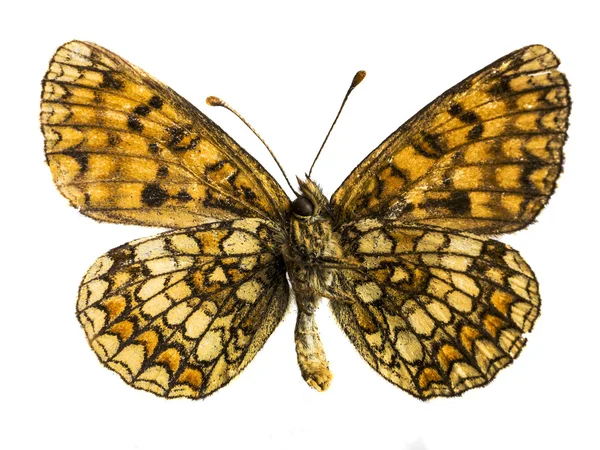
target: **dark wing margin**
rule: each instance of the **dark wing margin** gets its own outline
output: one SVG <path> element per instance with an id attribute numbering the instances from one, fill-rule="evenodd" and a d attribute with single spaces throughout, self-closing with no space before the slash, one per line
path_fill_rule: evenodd
<path id="1" fill-rule="evenodd" d="M 487 235 L 509 232 L 523 228 L 533 221 L 553 193 L 563 162 L 562 150 L 566 137 L 570 107 L 569 87 L 566 78 L 557 68 L 559 59 L 546 47 L 534 45 L 516 51 L 500 59 L 453 87 L 424 108 L 389 137 L 357 166 L 331 198 L 338 226 L 353 220 L 369 217 L 378 217 Z"/>
<path id="2" fill-rule="evenodd" d="M 289 198 L 269 173 L 220 128 L 191 104 L 165 85 L 113 53 L 95 44 L 72 40 L 58 49 L 42 82 L 41 123 L 44 136 L 46 157 L 56 184 L 61 193 L 84 214 L 103 221 L 175 228 L 192 226 L 211 221 L 255 217 L 283 223 L 289 207 Z"/>
<path id="3" fill-rule="evenodd" d="M 289 290 L 281 257 L 274 247 L 274 231 L 266 220 L 244 219 L 209 224 L 170 232 L 132 242 L 114 249 L 98 259 L 89 270 L 80 287 L 77 314 L 91 347 L 104 365 L 117 373 L 131 386 L 168 398 L 178 397 L 203 398 L 229 383 L 253 358 L 282 319 L 289 303 Z"/>

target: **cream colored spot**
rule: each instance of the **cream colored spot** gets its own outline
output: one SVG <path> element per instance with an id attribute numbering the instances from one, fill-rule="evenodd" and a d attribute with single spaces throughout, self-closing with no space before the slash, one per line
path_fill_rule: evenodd
<path id="1" fill-rule="evenodd" d="M 423 348 L 416 335 L 406 330 L 398 332 L 395 344 L 395 348 L 403 359 L 410 363 L 414 363 L 423 359 Z"/>
<path id="2" fill-rule="evenodd" d="M 243 270 L 253 270 L 257 263 L 257 258 L 253 256 L 254 257 L 247 257 L 241 258 L 240 263 L 240 268 Z"/>
<path id="3" fill-rule="evenodd" d="M 527 265 L 521 257 L 514 251 L 509 251 L 503 258 L 509 268 L 522 273 L 531 277 L 533 277 L 533 274 Z"/>
<path id="4" fill-rule="evenodd" d="M 209 361 L 214 359 L 218 357 L 223 350 L 222 331 L 220 330 L 210 330 L 204 335 L 203 339 L 199 342 L 196 353 L 197 359 L 200 361 Z"/>
<path id="5" fill-rule="evenodd" d="M 394 271 L 391 278 L 390 279 L 393 283 L 397 283 L 402 282 L 408 280 L 410 276 L 408 272 L 404 269 L 398 266 L 394 268 Z"/>
<path id="6" fill-rule="evenodd" d="M 517 326 L 522 329 L 527 332 L 531 324 L 530 321 L 537 317 L 537 311 L 530 315 L 531 312 L 534 307 L 531 303 L 521 302 L 516 302 L 511 305 L 510 310 L 510 316 Z"/>
<path id="7" fill-rule="evenodd" d="M 196 241 L 192 237 L 185 234 L 175 234 L 169 237 L 171 245 L 175 250 L 181 253 L 188 254 L 200 254 L 200 249 Z"/>
<path id="8" fill-rule="evenodd" d="M 515 275 L 511 277 L 507 280 L 510 286 L 516 294 L 525 299 L 531 300 L 528 289 L 529 283 L 529 279 L 523 275 L 519 274 L 520 275 Z"/>
<path id="9" fill-rule="evenodd" d="M 450 238 L 450 242 L 448 246 L 444 251 L 451 253 L 458 253 L 463 255 L 474 256 L 479 256 L 484 242 L 478 240 L 462 236 L 456 235 L 451 235 Z"/>
<path id="10" fill-rule="evenodd" d="M 452 273 L 452 282 L 457 288 L 473 297 L 477 297 L 480 293 L 480 289 L 477 285 L 474 279 L 464 274 L 456 273 Z"/>
<path id="11" fill-rule="evenodd" d="M 213 302 L 205 301 L 198 310 L 193 313 L 187 320 L 185 324 L 185 332 L 186 336 L 195 339 L 202 335 L 210 324 L 217 311 L 217 306 Z"/>
<path id="12" fill-rule="evenodd" d="M 470 312 L 473 307 L 473 303 L 471 298 L 460 291 L 454 290 L 447 295 L 447 301 L 450 306 L 455 309 L 462 312 Z"/>
<path id="13" fill-rule="evenodd" d="M 158 276 L 160 277 L 151 278 L 146 282 L 141 287 L 138 292 L 138 297 L 142 300 L 146 300 L 162 291 L 165 287 L 167 276 Z"/>
<path id="14" fill-rule="evenodd" d="M 89 338 L 96 335 L 102 328 L 105 324 L 106 320 L 106 314 L 103 310 L 96 308 L 92 307 L 87 309 L 82 313 L 80 314 L 79 319 L 82 324 L 86 332 L 87 337 Z"/>
<path id="15" fill-rule="evenodd" d="M 189 275 L 189 271 L 176 271 L 178 272 L 171 273 L 169 279 L 169 284 L 173 285 L 178 282 L 185 278 Z"/>
<path id="16" fill-rule="evenodd" d="M 444 245 L 445 241 L 445 235 L 441 233 L 434 232 L 427 233 L 420 239 L 416 249 L 417 252 L 438 252 L 440 248 Z"/>
<path id="17" fill-rule="evenodd" d="M 133 383 L 132 385 L 137 388 L 160 395 L 160 396 L 164 396 L 166 390 L 160 386 L 159 386 L 152 381 L 145 380 L 141 380 L 137 379 Z"/>
<path id="18" fill-rule="evenodd" d="M 485 272 L 485 276 L 492 281 L 499 284 L 503 284 L 504 282 L 504 275 L 502 271 L 498 268 L 496 267 L 492 267 Z"/>
<path id="19" fill-rule="evenodd" d="M 431 266 L 430 266 L 429 270 L 432 276 L 433 275 L 435 278 L 439 278 L 448 283 L 452 283 L 451 274 L 449 271 Z"/>
<path id="20" fill-rule="evenodd" d="M 86 307 L 87 306 L 91 305 L 103 299 L 107 290 L 109 286 L 108 282 L 104 280 L 97 279 L 90 282 L 84 286 L 82 286 L 82 291 L 85 289 L 87 292 L 87 296 L 84 303 Z"/>
<path id="21" fill-rule="evenodd" d="M 423 254 L 421 257 L 422 261 L 428 266 L 433 267 L 440 266 L 450 270 L 463 272 L 467 270 L 473 259 L 467 256 L 429 253 L 431 254 Z"/>
<path id="22" fill-rule="evenodd" d="M 138 376 L 138 380 L 144 380 L 151 381 L 159 385 L 166 390 L 168 387 L 169 375 L 167 371 L 164 367 L 160 366 L 153 366 L 146 370 Z"/>
<path id="23" fill-rule="evenodd" d="M 515 345 L 516 342 L 522 341 L 520 334 L 517 330 L 513 329 L 506 329 L 501 331 L 499 337 L 498 342 L 501 348 L 515 358 L 517 350 L 520 348 L 519 345 Z"/>
<path id="24" fill-rule="evenodd" d="M 178 302 L 182 300 L 191 296 L 192 292 L 187 282 L 184 281 L 177 283 L 167 289 L 166 293 L 170 299 Z"/>
<path id="25" fill-rule="evenodd" d="M 417 303 L 410 302 L 413 307 L 413 311 L 408 315 L 408 321 L 413 329 L 416 333 L 421 335 L 430 336 L 435 328 L 435 323 L 427 313 L 427 312 L 420 307 L 414 306 Z"/>
<path id="26" fill-rule="evenodd" d="M 377 284 L 373 282 L 368 282 L 357 286 L 356 288 L 356 292 L 361 301 L 365 303 L 369 303 L 375 301 L 376 301 L 380 298 L 382 294 L 381 290 Z"/>
<path id="27" fill-rule="evenodd" d="M 182 302 L 174 307 L 168 312 L 166 316 L 166 320 L 169 325 L 179 325 L 189 316 L 192 311 L 191 307 L 187 305 L 187 302 Z"/>
<path id="28" fill-rule="evenodd" d="M 90 57 L 91 55 L 91 48 L 81 42 L 77 41 L 73 41 L 66 44 L 65 44 L 64 48 L 67 49 L 72 50 L 73 53 L 71 53 L 74 57 L 78 54 L 80 54 L 85 57 Z"/>
<path id="29" fill-rule="evenodd" d="M 228 238 L 223 241 L 223 248 L 224 252 L 231 255 L 236 254 L 250 254 L 259 252 L 261 249 L 259 241 L 254 237 L 246 232 L 238 231 L 234 231 Z"/>
<path id="30" fill-rule="evenodd" d="M 117 354 L 114 358 L 114 362 L 119 362 L 125 365 L 130 371 L 131 375 L 135 376 L 139 371 L 142 365 L 145 358 L 145 353 L 143 345 L 133 344 L 126 347 Z M 122 375 L 126 375 L 124 373 L 119 371 Z"/>
<path id="31" fill-rule="evenodd" d="M 215 268 L 215 269 L 209 276 L 209 281 L 212 283 L 219 283 L 226 282 L 227 278 L 221 266 L 219 266 Z"/>
<path id="32" fill-rule="evenodd" d="M 234 314 L 229 314 L 229 315 L 217 317 L 214 321 L 213 325 L 212 327 L 216 329 L 217 328 L 221 328 L 227 331 L 232 327 L 232 322 Z"/>
<path id="33" fill-rule="evenodd" d="M 115 355 L 119 348 L 120 343 L 118 337 L 114 335 L 110 334 L 106 334 L 97 337 L 96 339 L 91 342 L 91 346 L 96 353 L 103 362 Z"/>
<path id="34" fill-rule="evenodd" d="M 458 386 L 462 384 L 470 378 L 476 377 L 480 377 L 481 375 L 479 371 L 470 365 L 464 362 L 455 362 L 452 367 L 449 377 L 451 383 L 454 387 Z"/>
<path id="35" fill-rule="evenodd" d="M 445 282 L 441 280 L 433 278 L 429 282 L 428 289 L 427 287 L 427 292 L 434 297 L 441 299 L 446 295 L 446 293 L 452 290 L 452 286 Z"/>
<path id="36" fill-rule="evenodd" d="M 170 256 L 170 252 L 164 248 L 164 239 L 151 239 L 137 245 L 135 249 L 135 256 L 137 260 L 144 260 L 158 258 L 166 256 Z"/>
<path id="37" fill-rule="evenodd" d="M 425 305 L 426 308 L 429 314 L 435 319 L 440 322 L 445 323 L 449 323 L 452 318 L 452 314 L 450 310 L 447 306 L 442 303 L 437 301 L 434 301 Z"/>
<path id="38" fill-rule="evenodd" d="M 469 267 L 473 260 L 471 257 L 464 256 L 460 255 L 441 255 L 440 261 L 442 267 L 455 271 L 467 271 Z"/>
<path id="39" fill-rule="evenodd" d="M 192 266 L 195 262 L 192 257 L 180 257 L 176 258 L 172 257 L 165 257 L 161 258 L 145 261 L 145 265 L 153 275 L 158 275 L 188 268 Z"/>
<path id="40" fill-rule="evenodd" d="M 392 253 L 393 244 L 392 240 L 384 234 L 383 230 L 374 230 L 361 237 L 359 241 L 358 252 L 361 253 Z"/>
<path id="41" fill-rule="evenodd" d="M 255 280 L 251 280 L 246 282 L 239 287 L 236 293 L 238 298 L 244 301 L 251 303 L 255 302 L 262 290 L 261 284 Z"/>
<path id="42" fill-rule="evenodd" d="M 373 347 L 378 348 L 382 346 L 383 341 L 381 332 L 378 332 L 370 334 L 365 334 L 366 339 L 370 346 Z"/>
<path id="43" fill-rule="evenodd" d="M 492 361 L 496 361 L 496 360 L 503 355 L 503 351 L 490 341 L 488 340 L 478 339 L 474 345 L 474 351 L 475 359 L 478 365 L 482 372 L 486 373 L 488 370 Z"/>
<path id="44" fill-rule="evenodd" d="M 147 315 L 155 316 L 161 313 L 167 309 L 171 306 L 171 302 L 164 294 L 160 294 L 155 296 L 149 300 L 144 304 L 142 308 L 142 312 Z"/>

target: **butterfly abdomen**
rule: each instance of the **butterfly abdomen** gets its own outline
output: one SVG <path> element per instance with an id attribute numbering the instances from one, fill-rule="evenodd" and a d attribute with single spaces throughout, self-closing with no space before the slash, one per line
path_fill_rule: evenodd
<path id="1" fill-rule="evenodd" d="M 317 308 L 320 298 L 326 295 L 326 291 L 333 278 L 333 270 L 329 262 L 333 259 L 340 260 L 343 256 L 337 235 L 333 233 L 330 221 L 325 219 L 303 220 L 291 217 L 288 239 L 283 252 L 286 265 L 298 308 L 298 314 L 295 332 L 295 339 L 298 362 L 303 377 L 308 384 L 319 391 L 323 391 L 327 389 L 332 379 L 324 349 L 320 339 L 314 313 Z"/>

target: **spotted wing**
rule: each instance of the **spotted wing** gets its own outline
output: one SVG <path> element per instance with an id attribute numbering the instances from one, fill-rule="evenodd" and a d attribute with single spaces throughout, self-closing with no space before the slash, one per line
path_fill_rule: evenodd
<path id="1" fill-rule="evenodd" d="M 342 224 L 361 217 L 379 217 L 482 234 L 495 234 L 517 230 L 531 223 L 546 203 L 553 191 L 562 166 L 562 148 L 565 141 L 570 103 L 566 77 L 556 69 L 560 62 L 549 49 L 536 44 L 514 52 L 502 58 L 450 89 L 418 113 L 389 137 L 356 168 L 332 197 L 337 223 Z"/>
<path id="2" fill-rule="evenodd" d="M 256 217 L 281 222 L 289 206 L 289 200 L 281 188 L 265 169 L 212 121 L 168 87 L 116 55 L 95 44 L 73 41 L 58 49 L 43 80 L 41 123 L 44 136 L 46 157 L 56 184 L 63 195 L 84 214 L 103 221 L 176 228 L 192 226 L 209 221 L 246 217 Z"/>
<path id="3" fill-rule="evenodd" d="M 253 218 L 207 224 L 192 228 L 164 233 L 151 238 L 135 241 L 114 249 L 98 259 L 89 270 L 80 287 L 77 314 L 92 348 L 102 363 L 119 374 L 128 384 L 164 397 L 203 398 L 226 384 L 250 362 L 282 318 L 289 302 L 289 292 L 282 261 L 274 246 L 275 232 L 267 223 Z"/>
<path id="4" fill-rule="evenodd" d="M 420 399 L 442 396 L 456 396 L 469 389 L 487 384 L 518 356 L 526 341 L 523 334 L 531 330 L 539 313 L 540 301 L 536 279 L 530 268 L 515 250 L 500 242 L 433 228 L 403 227 L 393 223 L 368 220 L 342 227 L 342 240 L 348 253 L 355 256 L 356 270 L 343 270 L 332 283 L 331 306 L 337 320 L 364 359 L 387 380 Z"/>

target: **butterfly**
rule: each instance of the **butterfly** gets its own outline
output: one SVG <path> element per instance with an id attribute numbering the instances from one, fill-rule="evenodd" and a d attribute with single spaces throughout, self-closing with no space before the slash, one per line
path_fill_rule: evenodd
<path id="1" fill-rule="evenodd" d="M 99 221 L 166 228 L 170 231 L 124 244 L 99 257 L 86 274 L 79 288 L 77 315 L 91 347 L 103 365 L 118 373 L 127 384 L 163 397 L 204 398 L 227 384 L 252 360 L 295 301 L 298 310 L 294 341 L 303 380 L 319 391 L 326 390 L 333 379 L 313 315 L 321 298 L 326 298 L 339 325 L 365 361 L 385 379 L 419 399 L 456 396 L 469 389 L 487 384 L 519 355 L 541 310 L 536 276 L 517 251 L 489 237 L 512 232 L 531 224 L 552 195 L 561 171 L 570 104 L 568 82 L 558 68 L 559 60 L 548 48 L 535 44 L 508 54 L 451 88 L 416 114 L 371 152 L 328 199 L 310 176 L 298 180 L 299 190 L 293 200 L 263 167 L 205 115 L 165 85 L 108 50 L 89 42 L 71 41 L 58 49 L 43 80 L 41 119 L 47 162 L 58 190 L 83 214 Z M 350 90 L 365 76 L 359 72 Z"/>

